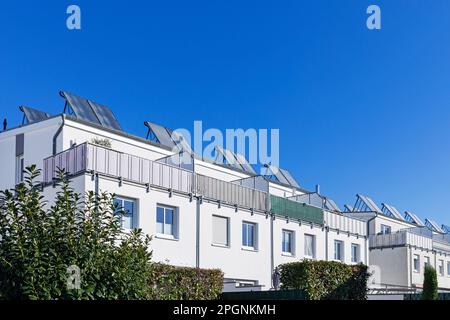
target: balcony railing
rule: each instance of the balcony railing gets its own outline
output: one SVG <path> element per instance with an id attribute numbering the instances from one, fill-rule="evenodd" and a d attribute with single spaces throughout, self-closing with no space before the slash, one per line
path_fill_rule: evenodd
<path id="1" fill-rule="evenodd" d="M 326 225 L 333 229 L 336 229 L 344 232 L 348 232 L 356 234 L 363 236 L 367 236 L 367 222 L 345 216 L 335 213 L 324 211 L 324 217 Z"/>
<path id="2" fill-rule="evenodd" d="M 324 225 L 324 214 L 322 209 L 302 203 L 284 198 L 271 195 L 271 212 L 277 215 L 294 219 L 302 221 L 314 223 L 320 225 Z"/>
<path id="3" fill-rule="evenodd" d="M 76 174 L 85 171 L 90 171 L 125 180 L 174 190 L 186 193 L 193 193 L 193 185 L 194 173 L 183 169 L 131 155 L 88 143 L 84 143 L 75 147 L 48 158 L 44 160 L 44 181 L 48 183 L 57 177 L 58 168 L 65 169 L 68 174 Z"/>
<path id="4" fill-rule="evenodd" d="M 384 248 L 404 246 L 409 245 L 425 249 L 432 250 L 433 246 L 433 242 L 432 238 L 426 236 L 413 233 L 406 230 L 402 230 L 397 232 L 388 234 L 374 235 L 369 236 L 369 248 Z"/>
<path id="5" fill-rule="evenodd" d="M 251 188 L 201 175 L 196 175 L 191 171 L 185 169 L 127 154 L 89 143 L 84 143 L 55 155 L 44 160 L 44 182 L 49 183 L 57 178 L 58 168 L 63 169 L 71 175 L 91 171 L 115 178 L 122 178 L 123 180 L 160 187 L 186 193 L 194 193 L 226 204 L 263 211 L 267 210 L 268 197 L 267 193 Z"/>
<path id="6" fill-rule="evenodd" d="M 255 189 L 242 186 L 232 182 L 228 182 L 197 174 L 196 179 L 197 184 L 196 189 L 197 193 L 207 198 L 214 199 L 230 205 L 238 205 L 242 207 L 262 211 L 267 211 L 267 193 Z"/>

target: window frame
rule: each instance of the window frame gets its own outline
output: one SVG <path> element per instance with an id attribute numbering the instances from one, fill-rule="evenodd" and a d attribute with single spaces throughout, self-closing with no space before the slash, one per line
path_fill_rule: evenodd
<path id="1" fill-rule="evenodd" d="M 257 251 L 258 247 L 258 229 L 257 231 L 258 226 L 257 223 L 252 222 L 248 221 L 242 221 L 242 230 L 241 228 L 242 234 L 241 233 L 242 238 L 242 242 L 241 240 L 242 247 L 243 249 L 253 251 Z M 249 246 L 248 243 L 244 243 L 244 229 L 243 231 L 244 225 L 251 226 L 253 226 L 253 234 L 252 238 L 253 242 L 253 246 Z M 246 228 L 246 229 L 247 241 L 248 239 L 248 228 Z"/>
<path id="2" fill-rule="evenodd" d="M 351 243 L 351 262 L 353 263 L 357 263 L 361 262 L 360 253 L 360 245 L 356 243 Z M 354 256 L 353 252 L 354 248 L 356 248 L 356 255 Z"/>
<path id="3" fill-rule="evenodd" d="M 17 155 L 15 161 L 15 183 L 18 184 L 23 182 L 24 180 L 24 172 L 23 172 L 25 169 L 24 156 L 22 153 L 21 155 Z"/>
<path id="4" fill-rule="evenodd" d="M 282 229 L 282 239 L 281 244 L 282 254 L 284 255 L 295 256 L 295 231 L 286 229 Z M 290 236 L 289 241 L 290 239 L 289 248 L 290 246 L 290 251 L 285 251 L 284 245 L 285 243 L 284 239 L 285 239 L 284 235 L 286 234 L 289 234 Z"/>
<path id="5" fill-rule="evenodd" d="M 344 242 L 341 240 L 334 240 L 334 260 L 337 261 L 344 262 Z M 339 244 L 339 246 L 340 250 L 338 252 L 336 249 L 336 245 Z M 338 259 L 336 253 L 339 252 L 339 257 Z"/>
<path id="6" fill-rule="evenodd" d="M 213 213 L 211 223 L 212 221 L 212 235 L 211 244 L 214 246 L 229 248 L 231 247 L 231 236 L 230 227 L 231 229 L 230 221 L 230 217 L 223 216 L 214 214 Z M 227 235 L 227 243 L 226 245 L 214 242 L 214 225 L 213 221 L 215 217 L 218 218 L 226 219 L 227 225 L 226 223 L 227 229 L 226 233 Z"/>
<path id="7" fill-rule="evenodd" d="M 443 259 L 439 259 L 438 261 L 439 265 L 438 263 L 438 268 L 439 276 L 443 277 L 444 276 L 445 276 L 444 264 L 444 260 Z M 442 267 L 442 271 L 441 269 Z"/>
<path id="8" fill-rule="evenodd" d="M 316 259 L 316 235 L 310 234 L 306 234 L 305 232 L 304 237 L 304 257 L 308 259 Z M 311 237 L 312 239 L 312 251 L 313 255 L 311 256 L 306 254 L 306 237 Z"/>
<path id="9" fill-rule="evenodd" d="M 169 205 L 158 203 L 156 205 L 156 212 L 155 210 L 156 216 L 155 215 L 156 221 L 156 228 L 155 233 L 156 237 L 161 238 L 178 240 L 179 238 L 179 214 L 178 207 L 176 207 Z M 165 226 L 169 224 L 166 223 L 166 210 L 172 210 L 172 221 L 171 228 L 172 232 L 171 234 L 165 233 Z M 158 211 L 159 207 L 163 209 L 163 224 L 162 222 L 163 231 L 162 233 L 158 231 L 158 224 L 161 222 L 158 222 Z"/>
<path id="10" fill-rule="evenodd" d="M 416 273 L 420 273 L 420 267 L 421 269 L 420 260 L 420 255 L 416 254 L 413 254 L 413 271 Z M 417 269 L 415 263 L 416 259 L 417 257 Z"/>
<path id="11" fill-rule="evenodd" d="M 386 234 L 390 234 L 392 233 L 392 229 L 391 226 L 383 224 L 380 224 L 380 233 L 384 235 Z M 383 228 L 384 229 L 387 229 L 388 231 L 389 232 L 384 232 Z"/>
<path id="12" fill-rule="evenodd" d="M 137 216 L 138 208 L 137 201 L 136 199 L 120 196 L 116 196 L 112 199 L 115 203 L 118 199 L 121 203 L 119 209 L 126 211 L 125 208 L 125 202 L 129 202 L 133 204 L 132 209 L 133 207 L 133 211 L 131 217 L 131 228 L 128 228 L 124 227 L 124 215 L 121 215 L 120 218 L 121 224 L 121 228 L 128 231 L 136 229 L 138 224 Z M 118 215 L 118 212 L 113 213 Z"/>

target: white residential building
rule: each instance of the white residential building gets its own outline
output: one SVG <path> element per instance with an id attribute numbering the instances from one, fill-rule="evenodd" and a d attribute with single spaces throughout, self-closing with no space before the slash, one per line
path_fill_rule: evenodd
<path id="1" fill-rule="evenodd" d="M 427 263 L 433 266 L 437 273 L 439 289 L 444 290 L 450 289 L 450 234 L 446 233 L 445 226 L 440 227 L 434 221 L 426 220 L 424 224 L 416 214 L 407 211 L 403 215 L 394 207 L 384 203 L 381 210 L 368 196 L 358 195 L 355 207 L 346 207 L 351 211 L 344 214 L 367 221 L 369 233 L 369 261 L 375 273 L 373 283 L 369 284 L 372 288 L 405 289 L 422 288 L 424 277 L 424 268 Z"/>
<path id="2" fill-rule="evenodd" d="M 237 290 L 251 286 L 267 290 L 271 288 L 273 270 L 280 264 L 304 259 L 337 260 L 350 264 L 361 263 L 369 264 L 367 224 L 363 219 L 343 215 L 335 203 L 317 192 L 308 192 L 299 187 L 287 171 L 283 171 L 283 177 L 272 175 L 262 176 L 255 173 L 245 159 L 225 150 L 217 150 L 225 156 L 236 156 L 239 160 L 238 165 L 208 160 L 193 155 L 191 164 L 180 164 L 175 160 L 181 155 L 172 148 L 174 143 L 168 129 L 151 123 L 145 123 L 149 130 L 148 140 L 124 132 L 108 107 L 61 91 L 66 104 L 63 114 L 52 116 L 30 108 L 21 107 L 24 114 L 24 124 L 0 133 L 0 189 L 11 188 L 23 179 L 22 169 L 34 163 L 44 171 L 42 179 L 45 197 L 52 199 L 57 191 L 53 184 L 57 167 L 64 168 L 69 172 L 75 190 L 80 193 L 90 190 L 115 193 L 117 202 L 129 212 L 123 218 L 123 228 L 140 228 L 152 237 L 153 260 L 180 266 L 221 269 L 226 277 L 225 290 Z M 92 142 L 101 139 L 107 139 L 111 145 L 107 147 Z"/>

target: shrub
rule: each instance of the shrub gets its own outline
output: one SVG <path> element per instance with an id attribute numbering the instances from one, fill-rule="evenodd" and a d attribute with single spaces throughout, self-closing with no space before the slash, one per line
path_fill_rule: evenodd
<path id="1" fill-rule="evenodd" d="M 436 271 L 432 266 L 428 265 L 427 265 L 424 270 L 424 280 L 423 285 L 422 300 L 438 300 L 438 283 Z"/>
<path id="2" fill-rule="evenodd" d="M 365 300 L 367 297 L 367 281 L 370 275 L 367 266 L 362 264 L 351 266 L 339 262 L 331 261 L 323 261 L 303 260 L 305 261 L 283 264 L 279 266 L 281 277 L 282 289 L 299 289 L 304 291 L 307 298 L 313 300 L 328 299 L 341 300 L 345 299 L 354 300 Z"/>
<path id="3" fill-rule="evenodd" d="M 150 279 L 150 288 L 149 299 L 156 300 L 210 300 L 217 299 L 222 292 L 223 284 L 223 275 L 222 271 L 215 269 L 210 270 L 185 267 L 177 267 L 164 264 L 156 263 L 152 267 L 152 275 Z"/>
<path id="4" fill-rule="evenodd" d="M 43 199 L 40 185 L 35 182 L 41 172 L 34 166 L 25 168 L 26 179 L 13 190 L 9 190 L 1 192 L 0 218 L 0 298 L 12 299 L 145 299 L 148 292 L 148 281 L 151 270 L 149 244 L 150 239 L 143 236 L 139 229 L 127 234 L 123 234 L 120 223 L 120 215 L 114 213 L 122 210 L 114 206 L 112 199 L 113 195 L 104 193 L 96 195 L 92 192 L 87 193 L 83 200 L 71 187 L 63 171 L 59 173 L 60 181 L 57 186 L 59 190 L 52 206 L 50 208 Z M 72 281 L 70 270 L 80 271 L 80 282 Z"/>

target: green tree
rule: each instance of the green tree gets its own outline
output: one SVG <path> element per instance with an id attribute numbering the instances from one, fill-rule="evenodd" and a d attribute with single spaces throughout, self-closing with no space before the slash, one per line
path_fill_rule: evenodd
<path id="1" fill-rule="evenodd" d="M 437 300 L 438 298 L 438 283 L 436 271 L 434 268 L 429 265 L 427 265 L 424 270 L 424 280 L 423 285 L 422 300 Z"/>
<path id="2" fill-rule="evenodd" d="M 82 196 L 74 191 L 63 170 L 59 174 L 56 197 L 51 204 L 44 200 L 40 184 L 36 182 L 41 173 L 34 165 L 25 169 L 25 180 L 14 189 L 0 192 L 0 297 L 4 299 L 145 299 L 148 293 L 148 282 L 151 275 L 151 252 L 149 248 L 150 237 L 142 235 L 141 229 L 126 233 L 121 230 L 120 219 L 124 209 L 114 206 L 113 195 L 105 193 L 96 195 L 91 191 Z"/>

